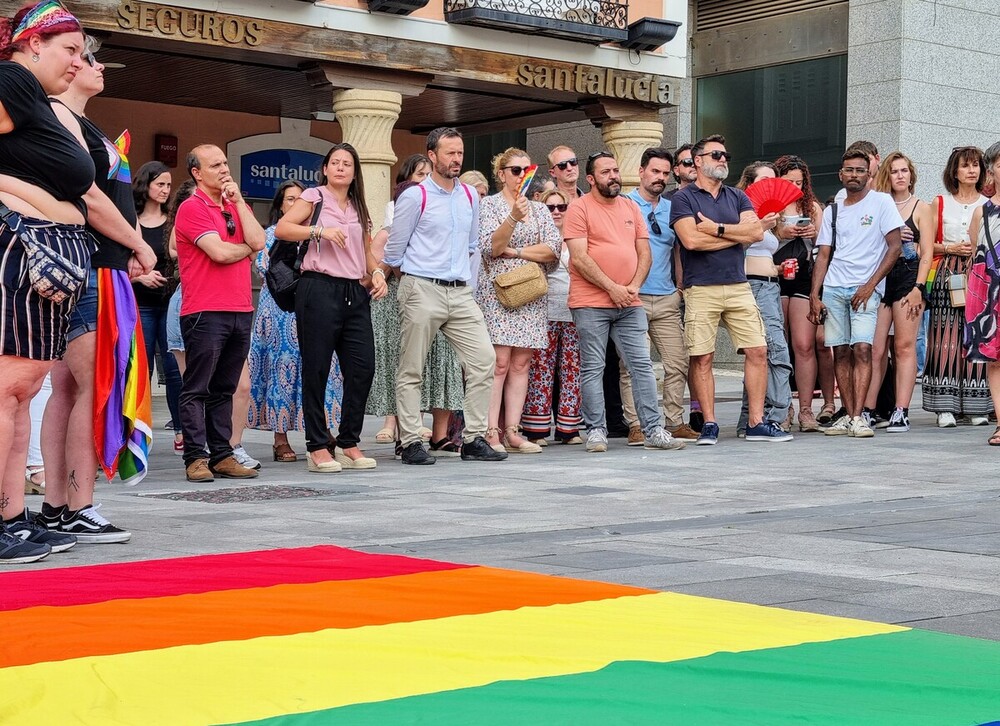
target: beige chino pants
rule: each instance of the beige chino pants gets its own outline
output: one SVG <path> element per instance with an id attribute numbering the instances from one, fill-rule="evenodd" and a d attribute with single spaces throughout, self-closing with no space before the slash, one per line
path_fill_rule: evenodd
<path id="1" fill-rule="evenodd" d="M 648 320 L 648 334 L 657 350 L 664 368 L 664 378 L 662 388 L 662 403 L 665 413 L 667 429 L 672 429 L 683 424 L 683 398 L 687 380 L 689 360 L 684 335 L 680 293 L 676 292 L 670 295 L 640 295 Z M 631 378 L 622 364 L 620 384 L 625 420 L 630 425 L 638 421 L 632 393 Z"/>
<path id="2" fill-rule="evenodd" d="M 397 297 L 401 315 L 400 358 L 396 381 L 396 399 L 399 434 L 403 447 L 421 440 L 419 432 L 422 421 L 420 408 L 422 375 L 427 353 L 439 328 L 455 350 L 463 369 L 465 380 L 464 415 L 465 419 L 464 442 L 469 443 L 477 436 L 485 437 L 488 426 L 488 410 L 494 375 L 495 353 L 486 328 L 482 312 L 474 300 L 470 286 L 446 287 L 412 275 L 404 275 L 400 283 Z"/>

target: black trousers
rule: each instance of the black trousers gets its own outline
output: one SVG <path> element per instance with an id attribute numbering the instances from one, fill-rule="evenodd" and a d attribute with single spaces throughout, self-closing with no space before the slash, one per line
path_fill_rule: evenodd
<path id="1" fill-rule="evenodd" d="M 336 445 L 342 448 L 352 448 L 359 443 L 364 422 L 365 410 L 375 370 L 375 354 L 369 293 L 358 281 L 333 277 L 313 271 L 302 274 L 296 290 L 296 319 L 302 365 L 302 404 L 307 450 L 311 452 L 327 447 L 331 443 L 325 407 L 325 396 L 333 355 L 337 355 L 344 381 L 341 417 Z"/>
<path id="2" fill-rule="evenodd" d="M 225 312 L 207 311 L 181 316 L 181 330 L 186 352 L 186 364 L 179 401 L 180 420 L 184 442 L 184 461 L 186 465 L 204 457 L 207 444 L 209 463 L 213 465 L 232 455 L 231 447 L 233 398 L 249 351 L 253 314 L 249 312 Z"/>

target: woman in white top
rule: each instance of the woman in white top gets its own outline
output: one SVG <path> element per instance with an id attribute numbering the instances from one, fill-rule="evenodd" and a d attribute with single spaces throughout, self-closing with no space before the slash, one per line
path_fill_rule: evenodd
<path id="1" fill-rule="evenodd" d="M 778 247 L 778 240 L 773 231 L 780 217 L 779 213 L 771 213 L 761 219 L 764 235 L 763 240 L 746 248 L 745 269 L 750 286 L 764 322 L 767 346 L 768 374 L 765 402 L 764 420 L 778 426 L 785 422 L 791 405 L 790 377 L 792 370 L 785 333 L 779 282 L 779 270 L 772 258 Z M 769 162 L 758 161 L 746 167 L 737 185 L 738 189 L 745 189 L 758 180 L 777 177 L 775 166 Z M 744 387 L 742 408 L 736 434 L 742 438 L 745 434 L 748 422 L 748 401 Z"/>
<path id="2" fill-rule="evenodd" d="M 934 250 L 936 272 L 930 296 L 930 318 L 927 337 L 927 357 L 922 382 L 922 409 L 937 414 L 937 425 L 942 428 L 955 427 L 958 417 L 967 416 L 971 425 L 986 425 L 992 408 L 985 363 L 966 361 L 963 345 L 964 306 L 952 306 L 950 284 L 959 276 L 967 273 L 974 246 L 969 237 L 968 230 L 974 212 L 988 200 L 981 193 L 985 180 L 985 168 L 982 151 L 972 145 L 953 149 L 942 177 L 946 193 L 937 197 L 931 205 L 934 210 L 936 235 Z"/>

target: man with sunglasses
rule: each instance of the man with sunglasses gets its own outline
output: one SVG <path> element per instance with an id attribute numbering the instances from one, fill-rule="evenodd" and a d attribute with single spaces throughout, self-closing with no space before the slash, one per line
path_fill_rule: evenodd
<path id="1" fill-rule="evenodd" d="M 677 185 L 674 189 L 667 191 L 662 195 L 664 199 L 671 200 L 675 194 L 688 185 L 694 182 L 697 177 L 694 160 L 691 154 L 693 144 L 684 144 L 677 149 L 674 153 L 673 177 Z"/>
<path id="2" fill-rule="evenodd" d="M 181 327 L 187 355 L 179 406 L 184 442 L 184 460 L 188 481 L 211 481 L 215 478 L 254 478 L 257 472 L 238 463 L 231 448 L 233 398 L 249 351 L 253 312 L 249 259 L 265 247 L 265 234 L 231 176 L 225 153 L 217 146 L 205 144 L 196 147 L 187 155 L 188 172 L 197 184 L 194 194 L 182 203 L 177 212 L 175 230 L 182 290 Z"/>
<path id="3" fill-rule="evenodd" d="M 719 430 L 714 411 L 715 385 L 712 367 L 719 323 L 727 328 L 735 348 L 744 355 L 744 379 L 749 405 L 749 423 L 746 433 L 746 441 L 778 442 L 791 440 L 792 436 L 782 430 L 778 422 L 766 421 L 763 414 L 767 379 L 767 352 L 764 323 L 746 277 L 744 260 L 746 247 L 763 239 L 763 228 L 746 194 L 723 183 L 729 174 L 728 162 L 732 156 L 726 151 L 724 136 L 712 135 L 698 141 L 691 150 L 698 178 L 672 197 L 671 224 L 679 240 L 685 302 L 685 332 L 696 395 L 701 405 L 705 422 L 696 445 L 714 445 L 718 442 Z"/>
<path id="4" fill-rule="evenodd" d="M 550 177 L 555 181 L 556 189 L 565 195 L 567 199 L 571 201 L 583 195 L 582 191 L 577 184 L 579 176 L 579 162 L 575 152 L 569 146 L 561 145 L 552 149 L 548 155 Z"/>
<path id="5" fill-rule="evenodd" d="M 613 340 L 631 374 L 637 411 L 646 449 L 683 449 L 684 444 L 670 435 L 661 424 L 656 387 L 646 337 L 648 323 L 638 293 L 650 269 L 649 232 L 638 208 L 631 200 L 621 197 L 621 177 L 617 162 L 609 152 L 599 152 L 588 157 L 586 169 L 590 192 L 572 203 L 566 213 L 563 230 L 571 261 L 568 305 L 580 336 L 582 413 L 587 430 L 586 451 L 605 452 L 608 445 L 603 380 L 609 338 Z"/>
<path id="6" fill-rule="evenodd" d="M 669 225 L 671 202 L 662 196 L 670 176 L 673 157 L 664 147 L 652 147 L 645 150 L 640 159 L 639 186 L 626 196 L 637 204 L 646 222 L 651 253 L 651 268 L 638 294 L 648 318 L 649 336 L 656 348 L 664 367 L 662 401 L 666 416 L 666 427 L 675 438 L 697 440 L 698 434 L 683 421 L 683 398 L 688 370 L 688 357 L 684 338 L 680 296 L 674 280 L 674 250 L 676 237 Z M 631 382 L 626 372 L 622 378 L 622 396 L 626 411 L 626 418 L 630 425 L 637 420 L 631 402 Z"/>

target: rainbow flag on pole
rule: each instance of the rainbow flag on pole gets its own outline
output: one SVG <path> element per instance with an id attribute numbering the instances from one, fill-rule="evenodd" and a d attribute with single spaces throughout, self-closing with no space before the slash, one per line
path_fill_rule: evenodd
<path id="1" fill-rule="evenodd" d="M 452 724 L 457 726 L 634 724 L 886 726 L 981 724 L 1000 719 L 1000 643 L 895 626 L 582 580 L 318 546 L 5 574 L 0 599 L 0 624 L 9 636 L 0 650 L 1 715 L 8 723 L 353 725 Z"/>
<path id="2" fill-rule="evenodd" d="M 518 193 L 522 196 L 526 196 L 529 187 L 537 173 L 538 166 L 533 164 L 527 167 Z"/>
<path id="3" fill-rule="evenodd" d="M 118 473 L 125 485 L 137 484 L 146 476 L 152 440 L 152 421 L 149 370 L 137 306 L 131 284 L 126 271 L 98 268 L 98 312 L 95 369 L 94 429 L 95 445 L 100 465 L 109 481 Z"/>

